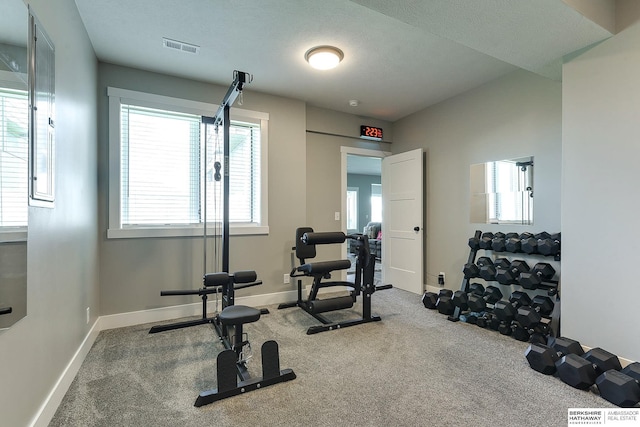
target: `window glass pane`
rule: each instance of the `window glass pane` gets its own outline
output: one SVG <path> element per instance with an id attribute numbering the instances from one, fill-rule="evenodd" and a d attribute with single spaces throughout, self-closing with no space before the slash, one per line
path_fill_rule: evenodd
<path id="1" fill-rule="evenodd" d="M 348 230 L 358 230 L 358 188 L 347 190 L 346 208 L 347 222 L 347 226 L 346 224 Z"/>
<path id="2" fill-rule="evenodd" d="M 523 194 L 520 190 L 523 185 L 529 185 L 524 181 L 526 176 L 516 164 L 512 161 L 497 161 L 487 163 L 488 167 L 487 180 L 488 180 L 487 187 L 491 190 L 488 196 L 489 216 L 491 222 L 515 222 L 520 221 L 523 217 L 523 202 L 529 202 L 523 199 Z"/>
<path id="3" fill-rule="evenodd" d="M 190 115 L 128 105 L 123 105 L 121 117 L 122 129 L 122 159 L 121 170 L 122 176 L 121 219 L 123 225 L 142 224 L 186 224 L 199 222 L 199 162 L 200 116 Z"/>
<path id="4" fill-rule="evenodd" d="M 28 110 L 28 96 L 26 91 L 0 88 L 0 222 L 0 227 L 27 227 L 28 197 Z"/>
<path id="5" fill-rule="evenodd" d="M 371 184 L 371 222 L 382 222 L 382 193 L 381 184 Z"/>
<path id="6" fill-rule="evenodd" d="M 230 222 L 260 222 L 259 210 L 260 204 L 260 137 L 259 126 L 248 124 L 232 123 L 230 127 L 230 194 L 229 198 L 230 206 Z"/>

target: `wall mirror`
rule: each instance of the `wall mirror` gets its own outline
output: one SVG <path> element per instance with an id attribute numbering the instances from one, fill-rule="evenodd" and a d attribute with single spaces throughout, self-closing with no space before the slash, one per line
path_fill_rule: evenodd
<path id="1" fill-rule="evenodd" d="M 29 121 L 28 86 L 28 9 L 22 0 L 3 0 L 2 12 L 0 16 L 0 256 L 0 331 L 5 330 L 26 315 L 27 309 L 27 234 L 28 200 L 28 137 Z"/>
<path id="2" fill-rule="evenodd" d="M 470 170 L 470 223 L 476 223 L 533 225 L 533 170 L 534 164 L 532 156 L 520 158 L 494 161 L 471 165 Z"/>

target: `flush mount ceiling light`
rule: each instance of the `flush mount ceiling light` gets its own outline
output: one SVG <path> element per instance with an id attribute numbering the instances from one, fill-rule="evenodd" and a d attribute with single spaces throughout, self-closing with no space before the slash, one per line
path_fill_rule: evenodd
<path id="1" fill-rule="evenodd" d="M 321 70 L 326 70 L 334 68 L 341 62 L 344 57 L 344 53 L 338 48 L 330 46 L 320 46 L 309 49 L 305 54 L 305 58 L 312 67 Z"/>

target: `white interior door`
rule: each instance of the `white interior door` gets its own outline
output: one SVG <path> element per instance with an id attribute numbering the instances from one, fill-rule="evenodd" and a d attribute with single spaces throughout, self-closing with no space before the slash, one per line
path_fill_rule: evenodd
<path id="1" fill-rule="evenodd" d="M 382 260 L 384 283 L 388 283 L 398 288 L 418 294 L 422 294 L 423 288 L 423 188 L 423 171 L 422 148 L 386 157 L 382 160 L 382 201 L 383 207 L 382 240 Z"/>

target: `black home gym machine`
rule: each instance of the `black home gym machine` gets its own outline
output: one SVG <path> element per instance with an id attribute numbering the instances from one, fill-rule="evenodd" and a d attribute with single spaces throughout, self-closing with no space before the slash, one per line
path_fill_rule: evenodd
<path id="1" fill-rule="evenodd" d="M 272 340 L 264 342 L 261 349 L 262 361 L 262 378 L 250 378 L 246 363 L 248 358 L 246 350 L 250 350 L 250 344 L 243 330 L 243 325 L 259 320 L 261 315 L 269 311 L 241 305 L 235 305 L 235 291 L 241 289 L 261 284 L 255 271 L 240 271 L 229 274 L 229 195 L 230 109 L 237 97 L 242 94 L 244 85 L 250 83 L 252 78 L 250 74 L 235 70 L 234 80 L 215 116 L 202 118 L 205 128 L 204 157 L 205 161 L 203 211 L 204 268 L 203 287 L 196 290 L 180 290 L 162 291 L 161 296 L 180 295 L 199 295 L 202 300 L 202 315 L 200 319 L 155 326 L 148 333 L 154 333 L 211 323 L 225 348 L 217 357 L 217 388 L 201 392 L 195 402 L 195 406 L 199 407 L 222 399 L 275 384 L 295 379 L 297 375 L 290 369 L 280 370 L 278 343 Z M 209 175 L 214 178 L 214 188 L 212 192 L 215 199 L 218 195 L 222 196 L 222 214 L 215 217 L 216 225 L 220 216 L 222 227 L 220 231 L 221 242 L 215 255 L 221 259 L 220 271 L 215 264 L 216 273 L 206 273 L 207 264 L 207 184 Z M 221 125 L 223 129 L 222 163 L 215 156 L 220 150 L 214 150 L 214 155 L 209 156 L 207 138 L 209 125 L 214 126 L 216 136 Z M 207 301 L 210 294 L 222 295 L 222 310 L 210 318 L 207 314 Z"/>
<path id="2" fill-rule="evenodd" d="M 298 297 L 297 301 L 278 305 L 278 309 L 282 309 L 296 306 L 301 308 L 323 324 L 312 327 L 307 330 L 307 335 L 382 320 L 379 316 L 371 315 L 371 297 L 376 290 L 392 289 L 392 285 L 375 286 L 374 281 L 375 264 L 376 260 L 375 255 L 370 253 L 370 248 L 367 236 L 362 234 L 353 234 L 347 235 L 342 232 L 314 232 L 312 227 L 301 227 L 296 230 L 296 239 L 295 254 L 301 264 L 290 272 L 290 277 L 313 277 L 313 281 L 309 295 L 307 299 L 303 299 L 302 280 L 298 279 L 297 283 Z M 316 256 L 316 244 L 334 244 L 343 243 L 350 238 L 350 244 L 356 248 L 357 254 L 354 282 L 336 281 L 323 281 L 323 279 L 331 279 L 331 272 L 349 269 L 352 263 L 347 259 L 330 261 L 310 262 L 305 261 Z M 333 323 L 320 313 L 345 309 L 353 307 L 357 297 L 361 292 L 363 296 L 362 309 L 362 317 Z M 351 289 L 349 295 L 323 299 L 318 299 L 318 291 L 324 287 L 345 286 Z"/>

